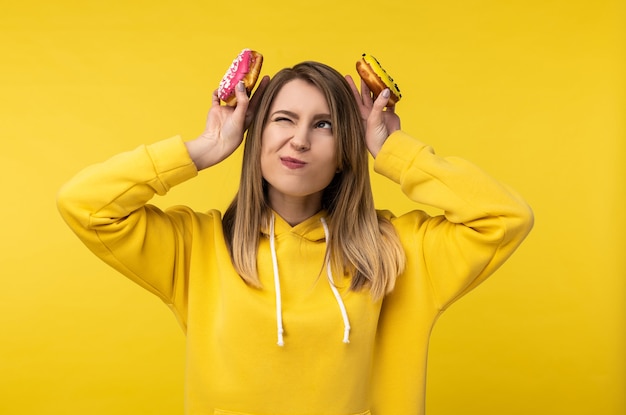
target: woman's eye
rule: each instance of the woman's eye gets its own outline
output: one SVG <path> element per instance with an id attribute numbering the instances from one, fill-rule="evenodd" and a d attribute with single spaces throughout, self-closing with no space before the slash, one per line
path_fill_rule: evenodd
<path id="1" fill-rule="evenodd" d="M 332 124 L 328 121 L 321 121 L 315 124 L 315 128 L 331 129 L 332 128 Z"/>
<path id="2" fill-rule="evenodd" d="M 291 120 L 289 118 L 285 117 L 278 117 L 274 119 L 274 122 L 291 122 Z"/>

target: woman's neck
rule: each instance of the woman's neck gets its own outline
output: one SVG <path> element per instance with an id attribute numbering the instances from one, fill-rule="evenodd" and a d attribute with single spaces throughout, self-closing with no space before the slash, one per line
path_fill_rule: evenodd
<path id="1" fill-rule="evenodd" d="M 272 195 L 270 191 L 269 198 L 270 207 L 288 223 L 293 227 L 298 224 L 313 216 L 321 210 L 321 193 L 302 197 L 297 197 L 282 195 Z"/>

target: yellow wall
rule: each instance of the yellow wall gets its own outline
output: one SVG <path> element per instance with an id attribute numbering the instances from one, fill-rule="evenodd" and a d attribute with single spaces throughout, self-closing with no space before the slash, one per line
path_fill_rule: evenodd
<path id="1" fill-rule="evenodd" d="M 55 209 L 55 194 L 60 185 L 81 167 L 142 143 L 181 134 L 189 140 L 201 132 L 211 93 L 233 57 L 243 46 L 258 49 L 265 54 L 264 74 L 306 59 L 320 60 L 354 76 L 354 63 L 363 51 L 374 54 L 395 77 L 405 96 L 398 106 L 404 129 L 432 144 L 440 154 L 467 157 L 520 191 L 534 207 L 537 225 L 527 241 L 493 278 L 451 308 L 438 323 L 432 339 L 427 403 L 429 414 L 626 414 L 625 389 L 625 174 L 624 5 L 619 0 L 431 1 L 209 1 L 26 1 L 4 3 L 0 15 L 0 161 L 2 237 L 0 241 L 0 414 L 182 414 L 184 338 L 166 307 L 92 257 L 63 224 Z M 176 189 L 156 204 L 187 203 L 199 209 L 224 206 L 231 197 L 239 172 L 237 158 Z M 413 207 L 387 179 L 374 178 L 378 205 L 401 213 Z"/>

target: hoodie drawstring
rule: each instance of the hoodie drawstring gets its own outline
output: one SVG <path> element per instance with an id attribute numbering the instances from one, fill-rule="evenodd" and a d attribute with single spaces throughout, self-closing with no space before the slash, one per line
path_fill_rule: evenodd
<path id="1" fill-rule="evenodd" d="M 327 269 L 327 274 L 329 282 L 330 287 L 335 297 L 341 312 L 344 324 L 344 332 L 343 343 L 350 343 L 349 337 L 350 329 L 351 329 L 347 312 L 345 305 L 339 292 L 336 287 L 330 264 L 330 255 L 327 255 L 326 263 Z M 327 246 L 329 246 L 329 232 L 328 227 L 324 218 L 320 219 L 324 229 Z"/>
<path id="2" fill-rule="evenodd" d="M 277 256 L 275 246 L 275 226 L 274 228 L 275 218 L 273 213 L 270 218 L 270 245 L 274 277 L 276 304 L 277 334 L 277 346 L 284 346 L 284 331 L 282 315 L 282 301 Z M 342 317 L 344 325 L 344 332 L 343 343 L 349 343 L 350 324 L 346 308 L 341 296 L 335 285 L 330 263 L 329 259 L 331 255 L 326 255 L 326 267 L 329 284 L 339 307 Z M 329 233 L 325 218 L 320 218 L 322 225 L 324 229 L 327 246 L 329 242 Z"/>
<path id="3" fill-rule="evenodd" d="M 284 340 L 283 335 L 284 331 L 282 317 L 282 301 L 277 258 L 275 246 L 275 236 L 274 225 L 275 219 L 272 213 L 270 220 L 270 244 L 272 259 L 275 286 L 276 306 L 277 332 L 277 342 L 278 346 L 284 346 Z"/>

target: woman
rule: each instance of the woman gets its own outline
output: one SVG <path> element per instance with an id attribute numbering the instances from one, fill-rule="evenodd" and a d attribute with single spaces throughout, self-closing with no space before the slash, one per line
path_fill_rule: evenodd
<path id="1" fill-rule="evenodd" d="M 67 223 L 96 255 L 159 297 L 173 309 L 187 336 L 186 414 L 355 415 L 423 414 L 427 343 L 432 326 L 442 311 L 496 270 L 523 240 L 532 226 L 532 211 L 517 195 L 463 159 L 437 157 L 429 147 L 402 132 L 393 107 L 387 108 L 387 90 L 374 101 L 363 83 L 359 93 L 352 79 L 321 63 L 307 62 L 280 71 L 271 81 L 264 77 L 250 102 L 241 86 L 237 89 L 237 108 L 222 107 L 215 93 L 204 134 L 186 143 L 177 137 L 124 153 L 78 174 L 59 192 L 58 205 Z M 152 198 L 228 157 L 241 143 L 249 122 L 240 186 L 234 201 L 223 216 L 217 210 L 201 213 L 184 206 L 162 211 L 147 202 Z M 374 209 L 368 175 L 367 151 L 375 158 L 375 170 L 399 184 L 409 199 L 443 209 L 446 214 L 431 217 L 419 209 L 399 217 Z"/>

